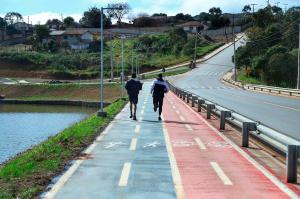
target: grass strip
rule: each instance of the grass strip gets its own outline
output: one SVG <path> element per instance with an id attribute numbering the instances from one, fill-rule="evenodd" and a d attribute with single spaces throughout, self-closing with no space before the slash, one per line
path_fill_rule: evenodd
<path id="1" fill-rule="evenodd" d="M 101 118 L 94 115 L 66 129 L 57 135 L 40 144 L 10 160 L 0 167 L 0 198 L 7 199 L 20 198 L 24 199 L 37 197 L 39 193 L 45 190 L 46 186 L 50 183 L 52 178 L 62 172 L 69 161 L 75 158 L 90 144 L 94 141 L 94 140 L 104 128 L 124 106 L 126 104 L 126 100 L 119 100 L 104 109 L 109 115 L 105 118 Z"/>

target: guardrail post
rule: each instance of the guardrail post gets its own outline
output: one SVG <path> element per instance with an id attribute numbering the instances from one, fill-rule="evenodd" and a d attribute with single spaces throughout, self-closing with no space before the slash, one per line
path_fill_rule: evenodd
<path id="1" fill-rule="evenodd" d="M 183 91 L 181 90 L 179 90 L 179 97 L 182 98 L 183 98 Z"/>
<path id="2" fill-rule="evenodd" d="M 192 107 L 195 107 L 195 103 L 197 99 L 197 97 L 196 96 L 192 96 Z"/>
<path id="3" fill-rule="evenodd" d="M 187 94 L 187 103 L 191 102 L 190 101 L 191 94 Z"/>
<path id="4" fill-rule="evenodd" d="M 298 147 L 297 145 L 288 145 L 287 148 L 286 162 L 287 172 L 287 182 L 289 183 L 293 183 L 297 182 L 297 169 Z"/>
<path id="5" fill-rule="evenodd" d="M 231 112 L 229 111 L 221 111 L 220 122 L 220 130 L 225 130 L 225 122 L 227 117 L 231 117 Z"/>
<path id="6" fill-rule="evenodd" d="M 205 101 L 201 99 L 198 98 L 198 112 L 201 112 L 201 105 L 205 103 Z"/>
<path id="7" fill-rule="evenodd" d="M 213 109 L 215 109 L 215 105 L 213 104 L 207 104 L 207 119 L 211 119 L 211 114 Z"/>
<path id="8" fill-rule="evenodd" d="M 249 145 L 249 133 L 250 131 L 254 131 L 258 129 L 257 128 L 256 123 L 250 122 L 243 122 L 242 131 L 242 147 L 248 147 Z"/>
<path id="9" fill-rule="evenodd" d="M 185 100 L 186 96 L 186 92 L 184 90 L 183 93 L 183 98 L 181 99 Z"/>

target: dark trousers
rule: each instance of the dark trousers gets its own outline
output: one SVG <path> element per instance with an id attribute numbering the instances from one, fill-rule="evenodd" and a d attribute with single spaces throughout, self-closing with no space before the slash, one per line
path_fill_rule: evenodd
<path id="1" fill-rule="evenodd" d="M 154 107 L 159 108 L 159 116 L 160 116 L 162 112 L 163 102 L 163 97 L 153 97 L 153 101 Z"/>

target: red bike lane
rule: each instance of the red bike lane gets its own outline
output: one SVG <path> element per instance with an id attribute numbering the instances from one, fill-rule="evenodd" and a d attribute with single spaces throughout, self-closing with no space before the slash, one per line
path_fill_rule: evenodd
<path id="1" fill-rule="evenodd" d="M 290 190 L 287 186 L 258 165 L 251 157 L 244 154 L 243 151 L 215 130 L 207 121 L 189 107 L 175 95 L 172 92 L 166 95 L 164 103 L 164 110 L 163 114 L 164 120 L 164 127 L 168 135 L 173 154 L 176 160 L 184 192 L 185 198 L 190 199 L 213 198 L 270 198 L 274 199 L 279 198 L 298 198 L 297 194 Z"/>

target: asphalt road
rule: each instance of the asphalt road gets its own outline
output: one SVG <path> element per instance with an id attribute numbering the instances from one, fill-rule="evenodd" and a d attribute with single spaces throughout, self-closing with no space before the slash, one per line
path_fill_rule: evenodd
<path id="1" fill-rule="evenodd" d="M 253 92 L 225 85 L 219 79 L 229 70 L 233 68 L 233 64 L 231 60 L 233 52 L 233 45 L 222 52 L 213 57 L 202 64 L 197 65 L 197 68 L 186 74 L 181 76 L 177 76 L 171 79 L 178 87 L 185 89 L 222 106 L 248 117 L 249 118 L 262 123 L 270 127 L 296 139 L 300 141 L 300 100 L 286 97 L 275 96 L 261 93 Z"/>

